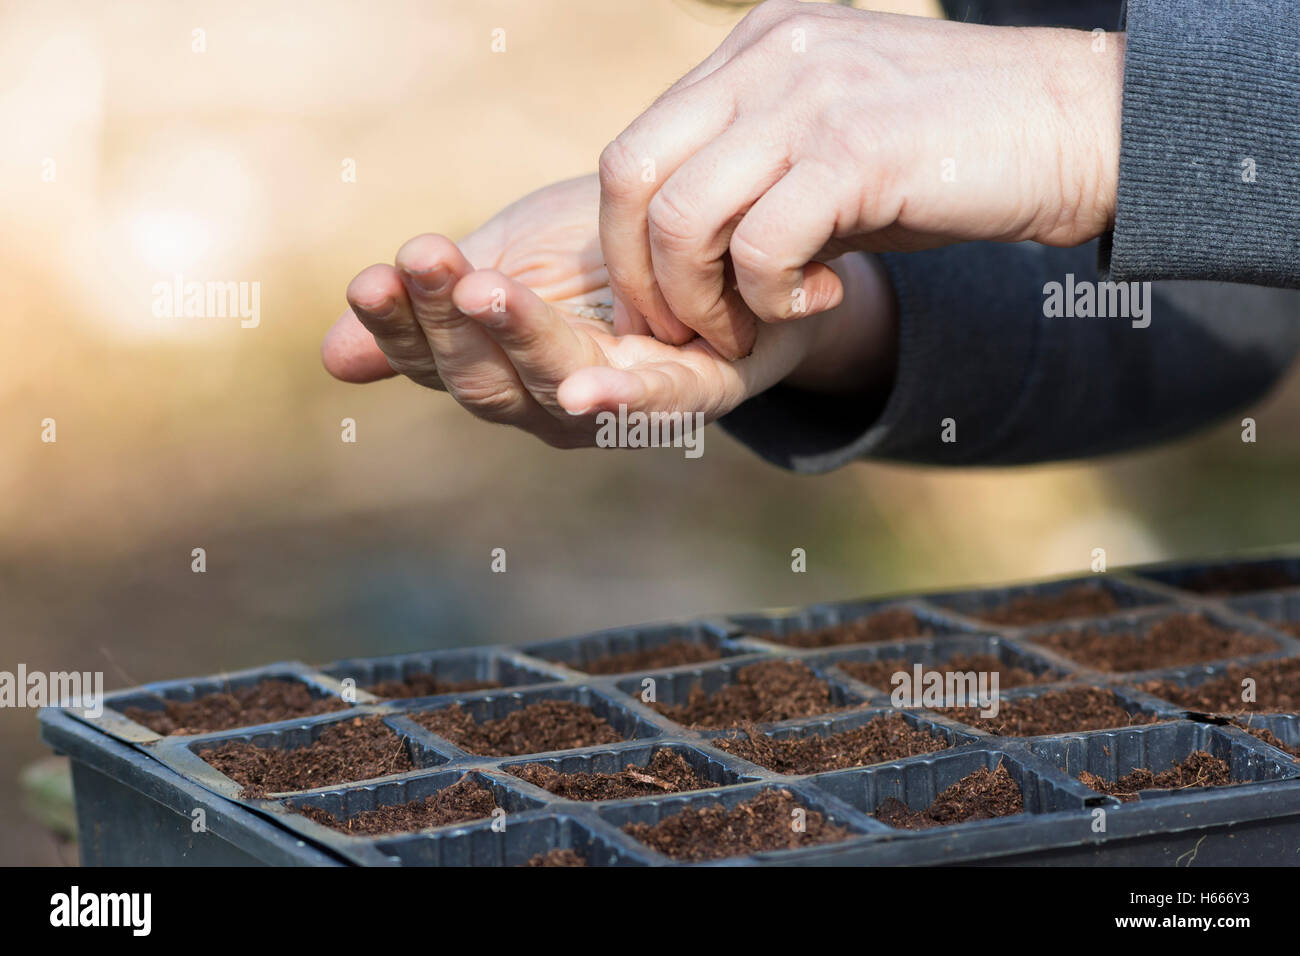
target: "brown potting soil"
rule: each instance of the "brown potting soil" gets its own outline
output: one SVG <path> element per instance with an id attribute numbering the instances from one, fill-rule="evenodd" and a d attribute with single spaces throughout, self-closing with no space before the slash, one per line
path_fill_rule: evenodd
<path id="1" fill-rule="evenodd" d="M 308 686 L 300 681 L 266 679 L 252 685 L 209 694 L 190 701 L 167 700 L 163 710 L 153 710 L 137 706 L 127 707 L 122 711 L 126 717 L 162 735 L 191 735 L 308 716 L 345 709 L 350 705 L 335 697 L 313 697 Z"/>
<path id="2" fill-rule="evenodd" d="M 596 658 L 581 665 L 573 665 L 590 674 L 609 674 L 658 669 L 721 659 L 721 651 L 706 644 L 690 642 L 685 640 L 674 640 L 664 645 L 642 650 L 612 654 Z"/>
<path id="3" fill-rule="evenodd" d="M 1248 721 L 1238 720 L 1237 725 L 1260 740 L 1277 748 L 1295 757 L 1300 758 L 1300 747 L 1293 747 L 1286 744 L 1271 731 L 1261 727 L 1252 727 Z"/>
<path id="4" fill-rule="evenodd" d="M 626 833 L 673 859 L 691 862 L 837 842 L 853 836 L 850 831 L 830 823 L 817 811 L 805 809 L 803 831 L 795 829 L 796 818 L 794 811 L 801 806 L 792 792 L 782 789 L 764 791 L 757 796 L 729 810 L 720 805 L 686 809 L 655 824 L 628 824 L 623 828 Z"/>
<path id="5" fill-rule="evenodd" d="M 485 756 L 512 756 L 570 749 L 622 741 L 623 737 L 606 721 L 589 708 L 576 703 L 560 700 L 544 700 L 508 714 L 504 717 L 479 723 L 458 704 L 432 711 L 410 715 L 413 720 L 469 753 Z"/>
<path id="6" fill-rule="evenodd" d="M 508 773 L 566 799 L 585 801 L 609 800 L 692 791 L 714 786 L 711 782 L 699 776 L 681 755 L 671 750 L 662 749 L 655 752 L 647 766 L 643 768 L 629 764 L 624 770 L 614 773 L 563 773 L 543 764 L 530 764 L 509 768 Z"/>
<path id="7" fill-rule="evenodd" d="M 876 764 L 945 749 L 950 745 L 942 738 L 913 727 L 900 715 L 892 714 L 874 719 L 859 727 L 826 736 L 813 735 L 780 739 L 763 734 L 752 724 L 742 726 L 739 734 L 714 739 L 711 743 L 718 748 L 778 773 L 796 775 Z"/>
<path id="8" fill-rule="evenodd" d="M 1040 676 L 1025 668 L 1005 664 L 995 655 L 987 653 L 956 654 L 926 669 L 947 672 L 999 673 L 999 689 L 1048 682 L 1056 678 L 1055 674 L 1047 672 Z M 892 689 L 892 676 L 901 671 L 911 676 L 914 662 L 901 658 L 895 659 L 872 661 L 845 661 L 837 663 L 838 669 L 858 680 L 887 692 Z"/>
<path id="9" fill-rule="evenodd" d="M 871 615 L 828 627 L 792 631 L 783 635 L 779 634 L 763 635 L 766 639 L 792 647 L 811 648 L 860 643 L 875 643 L 894 640 L 910 639 L 928 636 L 931 632 L 913 612 L 905 608 L 894 608 L 883 610 Z"/>
<path id="10" fill-rule="evenodd" d="M 692 689 L 685 705 L 673 705 L 655 701 L 652 706 L 667 717 L 688 727 L 717 728 L 737 726 L 746 721 L 758 723 L 773 722 L 825 713 L 841 709 L 832 702 L 832 687 L 801 661 L 762 661 L 736 671 L 734 682 L 709 695 L 698 685 Z"/>
<path id="11" fill-rule="evenodd" d="M 890 796 L 875 811 L 875 817 L 891 827 L 914 830 L 1020 814 L 1024 809 L 1023 793 L 1000 761 L 994 771 L 982 768 L 962 778 L 940 793 L 930 806 L 921 810 L 913 810 L 901 801 Z"/>
<path id="12" fill-rule="evenodd" d="M 340 820 L 321 808 L 312 806 L 294 807 L 295 811 L 330 828 L 353 835 L 375 835 L 412 831 L 488 818 L 497 807 L 493 793 L 467 774 L 454 784 L 422 799 L 398 805 L 377 807 Z"/>
<path id="13" fill-rule="evenodd" d="M 248 742 L 234 741 L 198 753 L 201 758 L 227 776 L 244 785 L 243 798 L 254 799 L 272 793 L 295 791 L 364 780 L 413 769 L 413 764 L 405 742 L 376 716 L 356 718 L 328 726 L 312 744 L 292 750 L 258 747 Z"/>
<path id="14" fill-rule="evenodd" d="M 1227 567 L 1207 570 L 1187 577 L 1178 586 L 1186 590 L 1213 596 L 1220 596 L 1300 586 L 1300 578 L 1281 567 Z"/>
<path id="15" fill-rule="evenodd" d="M 429 673 L 416 673 L 405 678 L 380 681 L 365 688 L 369 693 L 383 699 L 398 699 L 449 694 L 467 693 L 481 690 L 496 689 L 502 686 L 499 682 L 486 680 L 444 681 Z"/>
<path id="16" fill-rule="evenodd" d="M 947 708 L 939 712 L 963 723 L 999 736 L 1027 736 L 1095 730 L 1153 723 L 1157 718 L 1139 711 L 1131 712 L 1112 692 L 1097 688 L 1080 687 L 1046 692 L 1036 697 L 1000 701 L 999 712 L 993 717 L 980 716 L 978 707 Z"/>
<path id="17" fill-rule="evenodd" d="M 1019 626 L 1049 622 L 1076 617 L 1096 616 L 1111 613 L 1119 609 L 1119 603 L 1109 590 L 1093 584 L 1080 584 L 1054 594 L 1029 593 L 1018 596 L 999 606 L 985 610 L 972 612 L 971 616 L 996 624 L 1008 626 Z"/>
<path id="18" fill-rule="evenodd" d="M 1112 782 L 1086 771 L 1080 773 L 1078 779 L 1095 791 L 1118 797 L 1121 801 L 1128 802 L 1136 800 L 1139 791 L 1151 789 L 1177 790 L 1198 787 L 1226 785 L 1232 783 L 1230 766 L 1227 762 L 1204 751 L 1195 751 L 1181 763 L 1167 770 L 1155 773 L 1146 768 L 1139 768 Z"/>
<path id="19" fill-rule="evenodd" d="M 571 849 L 555 849 L 535 856 L 522 865 L 530 867 L 584 867 L 588 865 L 584 858 Z"/>
<path id="20" fill-rule="evenodd" d="M 1033 638 L 1034 642 L 1057 652 L 1068 658 L 1102 671 L 1119 672 L 1150 670 L 1205 662 L 1275 650 L 1278 644 L 1268 638 L 1229 629 L 1215 624 L 1202 614 L 1176 614 L 1154 623 L 1144 631 L 1101 632 L 1096 630 L 1064 631 Z"/>
<path id="21" fill-rule="evenodd" d="M 1208 713 L 1270 712 L 1300 712 L 1300 658 L 1259 662 L 1251 665 L 1230 667 L 1223 676 L 1208 680 L 1195 687 L 1183 686 L 1171 680 L 1152 680 L 1141 684 L 1142 689 L 1188 710 Z M 1247 679 L 1253 680 L 1256 700 L 1248 702 L 1241 699 L 1244 691 L 1242 682 Z"/>

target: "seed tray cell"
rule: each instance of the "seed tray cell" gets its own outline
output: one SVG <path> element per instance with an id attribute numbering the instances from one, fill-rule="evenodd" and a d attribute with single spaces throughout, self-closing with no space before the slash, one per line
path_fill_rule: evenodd
<path id="1" fill-rule="evenodd" d="M 1185 718 L 1186 714 L 1184 710 L 1134 687 L 1119 683 L 1066 681 L 1061 683 L 1026 686 L 1003 691 L 999 695 L 1000 703 L 1010 703 L 1018 700 L 1039 698 L 1047 694 L 1065 691 L 1085 689 L 1097 689 L 1114 695 L 1120 705 L 1131 713 L 1154 716 L 1160 720 L 1172 720 Z M 930 709 L 926 714 L 944 719 L 955 727 L 975 736 L 995 741 L 1015 739 L 1038 739 L 1034 737 L 1014 737 L 994 734 L 962 723 L 957 716 L 944 709 Z M 1063 731 L 1042 736 L 1060 736 L 1087 731 Z"/>
<path id="2" fill-rule="evenodd" d="M 544 815 L 532 814 L 526 819 L 512 819 L 504 832 L 494 831 L 488 822 L 444 829 L 424 834 L 390 838 L 376 842 L 372 850 L 389 865 L 408 866 L 526 866 L 533 859 L 554 850 L 572 850 L 589 866 L 649 866 L 656 862 L 648 850 L 595 817 L 558 813 Z"/>
<path id="3" fill-rule="evenodd" d="M 1247 732 L 1253 730 L 1269 732 L 1280 741 L 1287 750 L 1282 751 L 1291 762 L 1300 762 L 1300 755 L 1291 751 L 1300 751 L 1300 714 L 1247 714 L 1234 719 L 1233 725 Z M 1266 742 L 1255 737 L 1261 744 Z"/>
<path id="4" fill-rule="evenodd" d="M 1149 609 L 1133 613 L 1123 613 L 1096 620 L 1078 619 L 1055 624 L 1039 625 L 1024 629 L 1019 635 L 1020 644 L 1038 655 L 1069 662 L 1078 673 L 1110 678 L 1120 675 L 1126 680 L 1135 681 L 1164 677 L 1194 666 L 1207 666 L 1226 659 L 1237 662 L 1273 659 L 1300 654 L 1300 641 L 1260 620 L 1236 613 L 1229 609 L 1210 607 Z M 1054 634 L 1093 632 L 1105 635 L 1119 635 L 1129 633 L 1145 635 L 1156 625 L 1172 617 L 1189 614 L 1201 616 L 1214 626 L 1258 637 L 1274 645 L 1252 654 L 1201 662 L 1197 665 L 1183 664 L 1149 668 L 1133 671 L 1106 671 L 1089 665 L 1087 661 L 1066 657 L 1063 651 L 1038 643 L 1038 639 Z"/>
<path id="5" fill-rule="evenodd" d="M 451 754 L 461 760 L 485 759 L 486 755 L 472 754 L 415 722 L 416 715 L 458 705 L 478 723 L 499 719 L 533 704 L 549 700 L 566 701 L 586 707 L 605 721 L 626 740 L 641 740 L 660 736 L 662 729 L 652 711 L 644 711 L 634 702 L 595 686 L 593 681 L 519 691 L 493 691 L 439 698 L 433 705 L 423 699 L 395 701 L 390 706 L 392 716 L 407 718 L 395 723 L 415 738 L 426 742 L 432 749 Z"/>
<path id="6" fill-rule="evenodd" d="M 1270 731 L 1287 747 L 1300 746 L 1300 713 L 1195 715 L 1135 687 L 1147 674 L 1102 674 L 1032 644 L 1034 634 L 1069 628 L 1113 629 L 1179 612 L 1201 612 L 1226 625 L 1274 637 L 1279 649 L 1266 655 L 1165 669 L 1157 677 L 1191 687 L 1247 662 L 1300 659 L 1300 643 L 1277 626 L 1296 621 L 1300 589 L 1214 596 L 1185 589 L 1186 574 L 1231 562 L 1134 569 L 1012 587 L 863 600 L 601 632 L 519 648 L 498 646 L 338 661 L 318 668 L 286 662 L 229 675 L 164 682 L 112 693 L 100 718 L 70 706 L 40 711 L 42 737 L 72 759 L 82 857 L 85 864 L 521 865 L 552 850 L 573 850 L 590 865 L 668 865 L 674 862 L 621 831 L 628 822 L 653 822 L 689 807 L 737 804 L 778 786 L 855 834 L 843 842 L 729 858 L 717 865 L 1025 863 L 1202 865 L 1300 863 L 1300 761 L 1233 725 L 1236 719 Z M 845 677 L 837 667 L 846 660 L 916 659 L 929 668 L 956 650 L 994 653 L 1006 664 L 1060 671 L 1061 682 L 1001 690 L 1005 702 L 1081 685 L 1111 689 L 1127 707 L 1163 718 L 1165 723 L 1024 738 L 991 735 L 957 722 L 942 710 L 905 708 L 903 719 L 944 739 L 949 748 L 861 768 L 783 776 L 729 754 L 713 744 L 727 730 L 692 730 L 674 724 L 640 699 L 643 678 L 653 679 L 658 700 L 682 704 L 695 684 L 714 693 L 750 663 L 781 660 L 802 661 L 833 688 L 828 711 L 760 727 L 775 738 L 834 733 L 895 712 L 881 693 Z M 411 770 L 245 801 L 241 787 L 199 758 L 198 752 L 234 739 L 280 749 L 306 746 L 334 723 L 360 718 L 381 718 L 413 760 Z M 414 715 L 459 703 L 476 721 L 495 719 L 547 698 L 584 704 L 609 721 L 624 741 L 564 751 L 500 757 L 467 754 L 411 720 Z M 351 706 L 341 711 L 192 736 L 159 737 L 113 708 L 192 698 L 268 678 L 302 681 L 318 696 L 337 695 Z M 405 834 L 346 835 L 287 811 L 287 802 L 327 807 L 343 815 L 419 798 L 468 774 L 487 782 L 506 814 L 504 832 L 489 819 Z M 678 752 L 712 785 L 704 790 L 594 802 L 566 800 L 508 774 L 509 767 L 541 762 L 563 773 L 612 772 L 646 763 L 662 747 Z M 916 831 L 893 829 L 870 815 L 887 795 L 919 810 L 948 784 L 1001 761 L 1023 789 L 1025 813 Z M 1158 768 L 1199 746 L 1223 757 L 1249 782 L 1123 801 L 1091 790 L 1073 776 L 1082 765 L 1108 779 L 1141 762 Z M 914 610 L 933 633 L 924 639 L 800 649 L 760 639 L 900 606 Z M 1112 592 L 1119 608 L 1102 615 L 1013 627 L 983 623 L 977 613 L 1021 594 L 1050 593 L 1086 582 Z M 718 660 L 602 676 L 574 669 L 605 653 L 652 649 L 674 640 L 700 642 L 722 654 Z M 373 682 L 423 673 L 448 681 L 493 681 L 506 686 L 420 698 L 376 699 L 362 690 Z M 1300 567 L 1300 555 L 1260 558 L 1283 568 Z M 208 831 L 192 832 L 192 813 L 202 809 Z M 1097 811 L 1104 811 L 1106 827 L 1095 828 Z"/>
<path id="7" fill-rule="evenodd" d="M 914 614 L 931 637 L 977 630 L 974 624 L 945 615 L 937 609 L 920 602 L 894 599 L 865 599 L 834 603 L 823 603 L 800 609 L 776 609 L 758 613 L 728 615 L 725 624 L 736 632 L 764 644 L 775 652 L 788 653 L 793 649 L 782 640 L 794 632 L 819 630 L 838 626 L 883 612 L 898 609 L 907 610 Z M 899 640 L 924 639 L 927 635 L 904 637 Z M 844 644 L 833 647 L 849 647 L 858 645 Z M 822 651 L 828 647 L 806 649 Z"/>
<path id="8" fill-rule="evenodd" d="M 523 653 L 554 665 L 559 665 L 585 675 L 592 662 L 613 656 L 650 651 L 678 642 L 704 647 L 716 653 L 720 659 L 754 653 L 764 649 L 759 646 L 731 636 L 725 624 L 696 621 L 683 624 L 662 624 L 639 627 L 609 629 L 577 637 L 554 640 L 527 645 L 521 649 Z"/>
<path id="9" fill-rule="evenodd" d="M 203 759 L 199 754 L 231 742 L 244 742 L 260 748 L 295 750 L 315 742 L 325 730 L 336 724 L 358 718 L 359 714 L 349 713 L 341 718 L 337 713 L 307 719 L 294 726 L 277 725 L 275 729 L 256 731 L 232 731 L 178 738 L 166 738 L 150 750 L 163 763 L 215 792 L 233 799 L 242 800 L 243 785 L 231 779 Z M 447 763 L 449 758 L 400 726 L 396 721 L 385 719 L 385 723 L 394 733 L 395 741 L 404 747 L 416 769 L 425 769 Z M 344 784 L 333 783 L 301 792 L 335 788 Z M 346 781 L 350 785 L 363 781 Z M 254 805 L 260 805 L 259 801 L 249 801 Z"/>
<path id="10" fill-rule="evenodd" d="M 419 676 L 428 675 L 440 682 L 454 683 L 473 682 L 493 682 L 504 688 L 562 682 L 570 675 L 502 648 L 486 647 L 466 650 L 403 654 L 380 658 L 354 658 L 320 666 L 320 672 L 339 682 L 356 690 L 358 699 L 369 702 L 385 699 L 366 692 L 365 688 L 387 681 L 404 681 Z"/>
<path id="11" fill-rule="evenodd" d="M 1236 659 L 1208 664 L 1169 669 L 1154 675 L 1154 679 L 1186 688 L 1193 689 L 1213 680 L 1226 676 L 1232 669 L 1246 667 L 1248 671 L 1250 663 L 1271 663 L 1278 660 L 1290 663 L 1295 657 L 1283 654 L 1260 658 Z M 1240 714 L 1247 717 L 1253 714 L 1276 713 L 1278 708 L 1237 706 L 1220 711 L 1210 712 L 1184 707 L 1175 702 L 1162 699 L 1157 691 L 1148 697 L 1161 701 L 1164 708 L 1198 719 L 1208 719 L 1212 722 L 1221 722 L 1225 716 Z M 1151 679 L 1153 674 L 1144 676 Z"/>
<path id="12" fill-rule="evenodd" d="M 520 782 L 479 771 L 445 770 L 436 772 L 414 775 L 358 787 L 347 786 L 313 792 L 303 796 L 264 802 L 260 805 L 263 810 L 276 815 L 280 823 L 314 843 L 327 847 L 345 859 L 364 865 L 384 865 L 386 861 L 374 845 L 382 840 L 411 834 L 393 833 L 372 836 L 346 833 L 317 822 L 299 811 L 311 807 L 323 810 L 340 821 L 345 821 L 367 811 L 423 800 L 468 776 L 474 782 L 491 791 L 497 806 L 511 816 L 544 807 L 545 802 L 525 792 Z M 430 833 L 479 822 L 475 820 L 443 827 L 424 829 L 413 833 Z"/>
<path id="13" fill-rule="evenodd" d="M 126 708 L 137 707 L 152 711 L 161 711 L 167 702 L 176 701 L 188 702 L 211 695 L 251 686 L 266 680 L 281 680 L 305 685 L 313 698 L 342 697 L 344 687 L 327 675 L 316 673 L 299 662 L 283 662 L 242 671 L 202 678 L 163 681 L 105 695 L 103 715 L 97 718 L 81 714 L 82 718 L 118 739 L 133 743 L 146 743 L 163 739 L 157 732 L 125 716 Z"/>
<path id="14" fill-rule="evenodd" d="M 854 689 L 847 679 L 810 660 L 808 655 L 785 655 L 766 658 L 743 658 L 714 665 L 650 672 L 618 679 L 616 686 L 626 697 L 639 701 L 652 690 L 656 702 L 670 706 L 681 706 L 688 702 L 691 692 L 698 687 L 707 695 L 713 695 L 723 688 L 736 682 L 738 670 L 764 660 L 787 660 L 805 663 L 814 674 L 829 685 L 831 701 L 827 714 L 863 705 L 867 702 L 867 695 Z M 667 716 L 642 703 L 660 721 L 679 732 L 681 728 Z M 701 727 L 698 732 L 704 734 L 717 733 L 718 729 Z"/>
<path id="15" fill-rule="evenodd" d="M 1032 740 L 1027 744 L 1030 750 L 1075 779 L 1085 771 L 1112 782 L 1140 767 L 1158 773 L 1171 768 L 1185 760 L 1195 751 L 1203 751 L 1228 763 L 1234 783 L 1225 789 L 1300 777 L 1300 770 L 1291 762 L 1277 760 L 1254 738 L 1238 730 L 1189 721 L 1177 722 Z M 1195 800 L 1211 788 L 1192 788 L 1180 791 L 1152 789 L 1140 792 L 1139 799 L 1166 799 Z"/>
<path id="16" fill-rule="evenodd" d="M 873 816 L 885 801 L 894 798 L 913 810 L 921 810 L 930 806 L 943 791 L 964 778 L 982 769 L 993 771 L 1001 764 L 1021 791 L 1024 807 L 1023 813 L 983 820 L 972 820 L 924 830 L 904 830 L 888 827 L 889 833 L 901 839 L 940 830 L 1007 828 L 1016 824 L 1023 816 L 1065 813 L 1079 816 L 1097 794 L 1082 784 L 1054 773 L 1025 751 L 974 746 L 876 766 L 835 771 L 809 778 L 809 782 L 818 789 L 829 793 L 882 826 Z"/>
<path id="17" fill-rule="evenodd" d="M 1073 577 L 1035 584 L 948 592 L 927 596 L 926 601 L 950 613 L 960 615 L 980 628 L 994 627 L 1002 630 L 1015 629 L 1014 625 L 999 625 L 985 619 L 983 615 L 1021 597 L 1030 596 L 1053 597 L 1078 586 L 1097 587 L 1110 594 L 1114 599 L 1119 613 L 1139 608 L 1168 603 L 1170 599 L 1156 590 L 1145 587 L 1139 583 L 1108 574 L 1095 574 L 1085 577 Z M 1078 618 L 1063 618 L 1056 622 L 1035 622 L 1035 626 L 1040 623 L 1057 623 Z"/>
<path id="18" fill-rule="evenodd" d="M 505 758 L 499 767 L 505 772 L 528 765 L 541 764 L 563 774 L 612 774 L 623 770 L 630 765 L 645 768 L 658 751 L 667 750 L 679 755 L 706 783 L 701 789 L 733 785 L 754 779 L 737 773 L 731 764 L 721 761 L 712 752 L 695 747 L 678 744 L 647 743 L 628 745 L 588 751 L 570 751 L 557 756 L 537 758 Z M 512 775 L 517 785 L 531 792 L 539 789 Z M 554 795 L 546 794 L 549 800 L 561 799 Z"/>
<path id="19" fill-rule="evenodd" d="M 1136 570 L 1141 578 L 1205 598 L 1223 598 L 1237 595 L 1288 590 L 1300 590 L 1300 556 L 1293 555 L 1250 559 L 1201 562 L 1191 564 L 1161 565 Z"/>
<path id="20" fill-rule="evenodd" d="M 855 729 L 880 718 L 898 715 L 910 726 L 943 740 L 948 749 L 979 741 L 986 737 L 940 715 L 920 710 L 900 710 L 890 707 L 875 707 L 868 709 L 853 710 L 835 716 L 807 718 L 772 726 L 763 731 L 765 735 L 778 740 L 802 739 L 814 736 L 825 737 Z M 755 764 L 756 768 L 765 776 L 794 779 L 813 775 L 783 775 Z M 706 734 L 711 741 L 735 733 L 735 731 L 717 731 Z M 728 758 L 738 765 L 748 763 L 741 758 L 728 753 Z"/>
<path id="21" fill-rule="evenodd" d="M 731 809 L 756 797 L 765 790 L 786 790 L 792 794 L 799 808 L 820 813 L 830 823 L 848 830 L 853 835 L 843 842 L 811 845 L 803 848 L 766 851 L 747 857 L 730 857 L 699 863 L 688 863 L 672 859 L 637 841 L 642 851 L 658 865 L 699 866 L 789 862 L 804 865 L 823 862 L 835 854 L 830 849 L 858 842 L 863 835 L 884 836 L 885 825 L 856 812 L 827 793 L 797 784 L 780 783 L 776 784 L 757 784 L 661 797 L 602 803 L 595 806 L 601 820 L 620 829 L 629 824 L 654 825 L 685 810 L 714 806 Z"/>
<path id="22" fill-rule="evenodd" d="M 1292 637 L 1300 639 L 1300 593 L 1281 593 L 1279 594 L 1261 594 L 1229 599 L 1224 603 L 1236 613 L 1263 621 L 1276 630 L 1280 630 Z"/>
<path id="23" fill-rule="evenodd" d="M 893 715 L 901 715 L 906 722 L 914 728 L 923 730 L 946 741 L 950 748 L 980 740 L 980 736 L 937 714 L 917 709 L 899 710 L 889 707 L 878 707 L 873 709 L 851 711 L 837 716 L 810 718 L 799 721 L 791 721 L 777 727 L 770 728 L 766 733 L 777 739 L 799 738 L 814 735 L 825 737 L 856 728 L 876 719 Z"/>
<path id="24" fill-rule="evenodd" d="M 1024 669 L 1044 676 L 1043 683 L 1055 682 L 1047 672 L 1054 672 L 1059 681 L 1081 669 L 1077 664 L 1059 660 L 1037 648 L 996 635 L 961 634 L 928 639 L 865 645 L 846 650 L 821 650 L 804 660 L 811 665 L 823 667 L 840 679 L 860 690 L 876 703 L 887 703 L 893 691 L 892 685 L 874 686 L 861 682 L 838 666 L 846 662 L 871 662 L 900 659 L 909 662 L 908 672 L 913 664 L 920 663 L 925 670 L 933 670 L 957 655 L 987 654 L 997 658 L 1004 667 Z"/>

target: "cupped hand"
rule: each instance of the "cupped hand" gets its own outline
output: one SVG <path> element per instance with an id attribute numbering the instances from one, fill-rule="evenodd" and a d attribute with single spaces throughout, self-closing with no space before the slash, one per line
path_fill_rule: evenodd
<path id="1" fill-rule="evenodd" d="M 612 309 L 597 229 L 599 187 L 594 175 L 546 187 L 512 205 L 459 244 L 434 233 L 415 237 L 400 248 L 394 265 L 374 265 L 362 271 L 349 284 L 347 298 L 351 308 L 328 333 L 321 352 L 328 371 L 345 381 L 366 382 L 400 373 L 428 387 L 446 391 L 471 413 L 490 421 L 514 425 L 558 447 L 593 445 L 598 432 L 593 415 L 626 406 L 629 411 L 699 412 L 712 421 L 754 394 L 790 376 L 833 383 L 852 374 L 844 359 L 852 350 L 826 322 L 768 328 L 750 357 L 731 363 L 699 338 L 678 347 L 641 334 L 616 335 L 607 318 Z M 860 319 L 855 326 L 870 330 L 872 323 Z"/>
<path id="2" fill-rule="evenodd" d="M 774 322 L 816 314 L 837 305 L 843 294 L 840 279 L 823 261 L 848 249 L 910 251 L 958 241 L 992 240 L 1075 245 L 1103 233 L 1114 216 L 1124 35 L 986 26 L 864 12 L 836 5 L 769 0 L 748 15 L 713 54 L 673 86 L 608 146 L 601 156 L 601 237 L 612 286 L 628 327 L 679 343 L 698 333 L 729 358 L 747 354 L 754 343 L 757 319 Z"/>

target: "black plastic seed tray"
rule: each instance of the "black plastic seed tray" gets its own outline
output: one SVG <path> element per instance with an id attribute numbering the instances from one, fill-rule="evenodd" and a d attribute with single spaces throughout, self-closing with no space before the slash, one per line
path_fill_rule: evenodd
<path id="1" fill-rule="evenodd" d="M 1300 557 L 1272 555 L 1244 560 L 1150 567 L 1011 587 L 864 600 L 613 630 L 516 648 L 500 646 L 345 660 L 318 667 L 289 662 L 228 675 L 150 685 L 110 694 L 97 718 L 71 707 L 41 711 L 42 737 L 72 759 L 82 858 L 85 864 L 524 865 L 554 850 L 570 850 L 588 865 L 682 865 L 624 831 L 629 824 L 654 824 L 687 810 L 735 807 L 770 789 L 786 790 L 805 813 L 818 813 L 849 836 L 836 842 L 728 857 L 698 865 L 1190 864 L 1290 864 L 1300 857 L 1300 713 L 1191 713 L 1138 687 L 1153 677 L 1191 687 L 1237 666 L 1300 658 Z M 716 746 L 727 730 L 684 727 L 656 709 L 735 684 L 748 665 L 775 660 L 801 661 L 830 688 L 826 710 L 757 728 L 777 740 L 836 734 L 900 712 L 907 724 L 938 739 L 941 750 L 867 766 L 784 776 Z M 892 706 L 890 689 L 853 678 L 851 662 L 901 661 L 940 672 L 954 655 L 986 654 L 1034 676 L 1029 684 L 1000 691 L 1007 703 L 1082 686 L 1109 689 L 1127 711 L 1154 723 L 1030 737 L 1001 736 L 967 724 L 941 709 Z M 229 742 L 291 751 L 308 745 L 332 727 L 361 718 L 380 720 L 410 768 L 368 780 L 329 782 L 308 790 L 253 796 L 202 757 Z M 1273 642 L 1270 650 L 1240 658 L 1108 673 L 1054 651 L 1035 639 L 1056 632 L 1140 633 L 1172 614 L 1188 612 Z M 455 705 L 476 722 L 498 719 L 542 701 L 565 701 L 588 708 L 612 728 L 617 741 L 553 752 L 493 756 L 473 753 L 425 728 L 418 716 Z M 198 734 L 163 736 L 124 716 L 128 706 L 154 710 L 270 678 L 301 682 L 312 698 L 335 697 L 342 706 L 332 712 Z M 662 749 L 678 754 L 702 780 L 699 790 L 594 802 L 563 799 L 511 773 L 533 763 L 565 775 L 646 768 Z M 875 816 L 886 799 L 923 811 L 948 787 L 977 771 L 1001 766 L 1023 798 L 1023 813 L 914 830 L 895 829 Z M 496 810 L 479 820 L 409 832 L 359 835 L 317 822 L 321 810 L 339 822 L 434 795 L 467 777 L 491 794 Z M 1112 782 L 1140 768 L 1160 774 L 1196 752 L 1206 751 L 1231 767 L 1232 785 L 1141 790 L 1129 801 L 1094 790 L 1078 778 L 1085 771 Z M 786 644 L 794 631 L 818 630 L 900 608 L 916 616 L 922 635 L 806 648 Z M 1015 599 L 1053 597 L 1081 585 L 1108 593 L 1107 611 L 1098 615 L 1001 626 L 993 609 Z M 609 655 L 652 655 L 683 642 L 698 649 L 690 663 L 617 673 L 591 673 Z M 432 694 L 394 697 L 368 691 L 385 681 L 412 681 Z"/>

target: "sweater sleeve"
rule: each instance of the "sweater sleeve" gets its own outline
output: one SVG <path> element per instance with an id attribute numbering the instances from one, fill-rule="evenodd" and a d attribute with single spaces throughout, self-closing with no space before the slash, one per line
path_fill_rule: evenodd
<path id="1" fill-rule="evenodd" d="M 1283 290 L 1203 283 L 1138 283 L 1129 287 L 1129 307 L 1117 315 L 1111 288 L 1098 284 L 1096 243 L 1065 250 L 1033 244 L 970 243 L 923 252 L 882 256 L 897 296 L 900 326 L 897 372 L 889 394 L 856 402 L 778 386 L 753 398 L 720 420 L 723 427 L 769 462 L 798 471 L 823 472 L 862 457 L 945 465 L 1004 465 L 1106 454 L 1174 438 L 1214 421 L 1262 396 L 1287 368 L 1300 345 L 1300 294 Z"/>
<path id="2" fill-rule="evenodd" d="M 1125 19 L 1126 45 L 1117 208 L 1113 233 L 1102 242 L 1102 266 L 1114 279 L 1211 279 L 1300 289 L 1300 9 L 1289 0 L 1128 0 Z"/>

